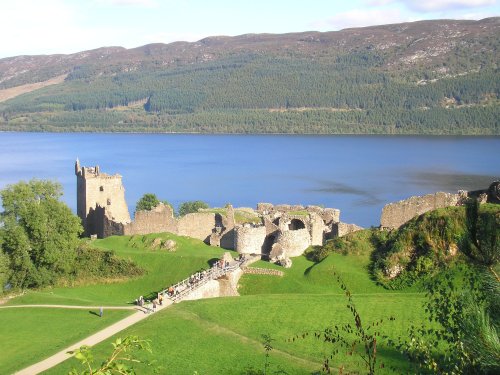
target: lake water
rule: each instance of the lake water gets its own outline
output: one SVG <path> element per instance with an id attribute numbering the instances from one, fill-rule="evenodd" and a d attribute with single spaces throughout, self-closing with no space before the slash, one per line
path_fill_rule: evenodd
<path id="1" fill-rule="evenodd" d="M 131 215 L 137 201 L 144 193 L 151 192 L 177 206 L 187 200 L 204 200 L 212 206 L 222 206 L 229 202 L 238 207 L 255 207 L 258 202 L 319 205 L 341 209 L 341 221 L 365 226 L 379 225 L 380 213 L 384 204 L 412 196 L 441 191 L 455 192 L 459 189 L 471 190 L 485 188 L 494 180 L 500 178 L 500 137 L 424 137 L 402 136 L 334 136 L 248 135 L 100 134 L 0 133 L 0 189 L 12 183 L 33 178 L 58 180 L 64 188 L 64 201 L 76 212 L 76 178 L 74 174 L 74 161 L 79 156 L 82 166 L 100 165 L 102 172 L 122 174 Z"/>

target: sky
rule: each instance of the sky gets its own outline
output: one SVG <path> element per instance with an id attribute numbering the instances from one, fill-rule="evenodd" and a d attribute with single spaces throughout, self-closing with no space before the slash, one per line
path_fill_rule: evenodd
<path id="1" fill-rule="evenodd" d="M 223 35 L 233 36 L 250 33 L 280 33 L 310 31 L 333 31 L 345 28 L 431 19 L 479 19 L 500 15 L 500 0 L 0 0 L 0 36 L 0 58 L 21 55 L 72 53 L 107 46 L 120 46 L 131 48 L 151 43 L 170 43 L 176 41 L 196 41 L 208 36 Z"/>

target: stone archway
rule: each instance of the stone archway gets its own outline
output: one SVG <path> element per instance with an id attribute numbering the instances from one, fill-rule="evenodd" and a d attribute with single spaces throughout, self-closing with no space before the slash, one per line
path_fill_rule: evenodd
<path id="1" fill-rule="evenodd" d="M 293 231 L 306 228 L 305 224 L 302 220 L 295 218 L 291 220 L 288 225 L 288 229 L 291 231 Z"/>

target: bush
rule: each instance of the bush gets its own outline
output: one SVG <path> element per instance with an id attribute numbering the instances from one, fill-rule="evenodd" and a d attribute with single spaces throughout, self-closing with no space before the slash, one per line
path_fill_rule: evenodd
<path id="1" fill-rule="evenodd" d="M 160 204 L 160 202 L 156 195 L 151 193 L 146 193 L 141 197 L 137 203 L 136 207 L 136 211 L 150 211 Z"/>
<path id="2" fill-rule="evenodd" d="M 73 276 L 76 282 L 87 281 L 99 281 L 107 279 L 114 279 L 144 275 L 144 270 L 131 261 L 117 257 L 112 251 L 96 249 L 87 243 L 82 242 L 78 248 L 76 262 L 77 266 L 74 271 Z"/>
<path id="3" fill-rule="evenodd" d="M 179 216 L 183 216 L 189 213 L 193 213 L 197 212 L 201 209 L 205 209 L 209 208 L 208 204 L 202 201 L 196 200 L 198 201 L 189 201 L 182 203 L 179 207 Z"/>

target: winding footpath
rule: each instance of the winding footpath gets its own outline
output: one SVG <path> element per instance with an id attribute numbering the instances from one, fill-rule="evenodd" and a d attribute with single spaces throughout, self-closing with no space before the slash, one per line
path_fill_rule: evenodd
<path id="1" fill-rule="evenodd" d="M 92 346 L 105 340 L 119 332 L 152 315 L 146 307 L 132 306 L 84 306 L 62 305 L 32 305 L 22 305 L 0 306 L 0 309 L 11 308 L 41 308 L 90 309 L 98 309 L 101 307 L 105 310 L 136 310 L 136 312 L 129 316 L 78 342 L 71 345 L 48 358 L 21 370 L 15 373 L 17 375 L 35 375 L 51 368 L 73 356 L 67 352 L 80 348 L 82 345 Z M 174 285 L 183 290 L 178 295 L 172 298 L 164 298 L 162 305 L 157 305 L 156 310 L 157 312 L 170 306 L 174 303 L 179 302 L 186 297 L 192 292 L 205 284 L 209 280 L 214 280 L 241 267 L 242 263 L 238 262 L 233 262 L 230 266 L 223 269 L 215 267 L 208 272 L 206 279 L 193 285 L 189 284 L 190 277 Z M 166 290 L 159 292 L 164 295 Z"/>
<path id="2" fill-rule="evenodd" d="M 104 310 L 116 309 L 127 310 L 136 310 L 136 312 L 129 316 L 82 340 L 41 361 L 15 373 L 17 375 L 33 375 L 38 374 L 64 361 L 73 355 L 67 353 L 79 348 L 84 345 L 92 346 L 104 340 L 140 321 L 150 316 L 145 309 L 130 306 L 124 307 L 108 306 L 103 306 Z M 20 305 L 18 306 L 5 306 L 0 308 L 42 307 L 81 309 L 99 309 L 100 306 L 77 306 L 55 305 Z M 164 300 L 163 305 L 157 305 L 157 311 L 161 310 L 173 304 L 171 300 Z"/>

